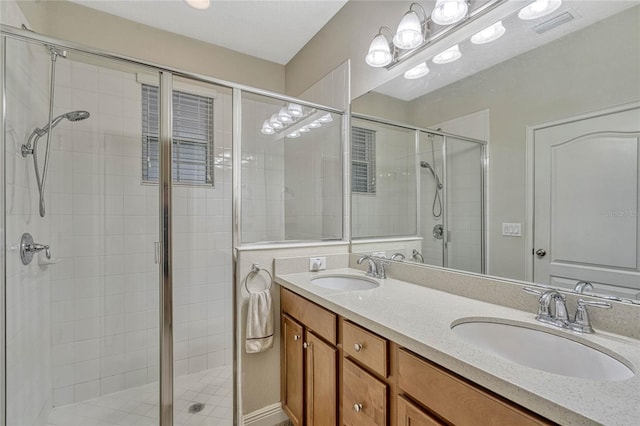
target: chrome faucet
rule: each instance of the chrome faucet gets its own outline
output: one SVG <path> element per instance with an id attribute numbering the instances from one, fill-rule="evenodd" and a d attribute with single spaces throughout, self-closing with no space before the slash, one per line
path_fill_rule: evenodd
<path id="1" fill-rule="evenodd" d="M 393 260 L 398 260 L 402 261 L 406 259 L 405 255 L 401 253 L 397 252 L 393 254 L 390 259 Z"/>
<path id="2" fill-rule="evenodd" d="M 574 291 L 581 294 L 586 290 L 587 291 L 593 291 L 594 288 L 591 282 L 587 281 L 578 281 L 574 287 Z"/>
<path id="3" fill-rule="evenodd" d="M 594 331 L 591 326 L 586 307 L 590 306 L 609 309 L 613 306 L 606 302 L 578 300 L 577 310 L 573 322 L 568 316 L 565 297 L 557 291 L 552 289 L 542 291 L 524 287 L 523 291 L 540 296 L 537 316 L 536 320 L 544 323 L 582 333 L 593 333 Z M 554 310 L 552 314 L 551 310 L 551 302 L 554 301 Z"/>
<path id="4" fill-rule="evenodd" d="M 368 262 L 368 269 L 366 275 L 376 278 L 383 279 L 387 279 L 386 273 L 385 266 L 391 263 L 381 258 L 376 258 L 368 255 L 364 255 L 357 260 L 357 264 L 362 264 L 366 259 Z"/>

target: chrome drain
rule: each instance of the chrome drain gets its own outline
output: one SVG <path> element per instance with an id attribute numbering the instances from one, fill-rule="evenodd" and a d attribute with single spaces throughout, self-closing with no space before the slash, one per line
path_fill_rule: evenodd
<path id="1" fill-rule="evenodd" d="M 189 407 L 188 412 L 191 414 L 199 413 L 200 412 L 204 409 L 205 405 L 204 403 L 194 403 Z"/>

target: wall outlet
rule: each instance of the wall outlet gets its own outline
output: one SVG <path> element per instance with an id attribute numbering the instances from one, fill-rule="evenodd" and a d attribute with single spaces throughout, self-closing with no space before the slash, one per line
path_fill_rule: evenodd
<path id="1" fill-rule="evenodd" d="M 316 272 L 314 271 L 326 270 L 326 257 L 311 257 L 313 258 L 309 258 L 309 270 Z"/>
<path id="2" fill-rule="evenodd" d="M 374 251 L 373 253 L 372 251 L 372 256 L 375 257 L 386 258 L 386 253 L 383 251 Z"/>
<path id="3" fill-rule="evenodd" d="M 521 227 L 521 223 L 502 223 L 502 236 L 520 237 L 522 236 Z"/>

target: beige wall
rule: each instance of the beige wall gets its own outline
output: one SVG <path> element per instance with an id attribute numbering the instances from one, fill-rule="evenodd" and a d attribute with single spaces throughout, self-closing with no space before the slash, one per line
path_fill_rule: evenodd
<path id="1" fill-rule="evenodd" d="M 137 23 L 66 1 L 51 1 L 22 1 L 18 2 L 34 31 L 54 37 L 113 52 L 209 76 L 276 92 L 283 93 L 285 88 L 285 66 L 224 48 Z"/>
<path id="2" fill-rule="evenodd" d="M 526 126 L 573 116 L 640 99 L 640 51 L 637 44 L 640 39 L 640 7 L 636 7 L 586 28 L 580 31 L 493 67 L 473 76 L 412 101 L 410 105 L 412 123 L 421 126 L 428 126 L 485 109 L 490 109 L 489 178 L 489 260 L 489 274 L 519 279 L 525 279 L 525 264 L 530 258 L 530 248 L 524 246 L 524 238 L 501 237 L 501 222 L 525 222 Z"/>
<path id="3" fill-rule="evenodd" d="M 402 123 L 409 123 L 411 115 L 411 107 L 410 103 L 390 96 L 375 92 L 371 92 L 353 100 L 351 106 L 352 113 L 356 113 L 385 118 L 392 121 L 396 121 Z"/>

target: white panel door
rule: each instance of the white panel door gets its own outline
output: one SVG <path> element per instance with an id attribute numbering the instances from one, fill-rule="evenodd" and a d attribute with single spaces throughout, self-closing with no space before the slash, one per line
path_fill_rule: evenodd
<path id="1" fill-rule="evenodd" d="M 640 126 L 640 108 L 634 108 L 572 121 L 535 130 L 534 135 L 534 206 L 534 282 L 572 288 L 577 281 L 590 280 L 599 292 L 616 293 L 621 296 L 632 297 L 640 293 L 640 223 L 638 215 L 638 205 L 640 198 L 639 155 Z"/>

